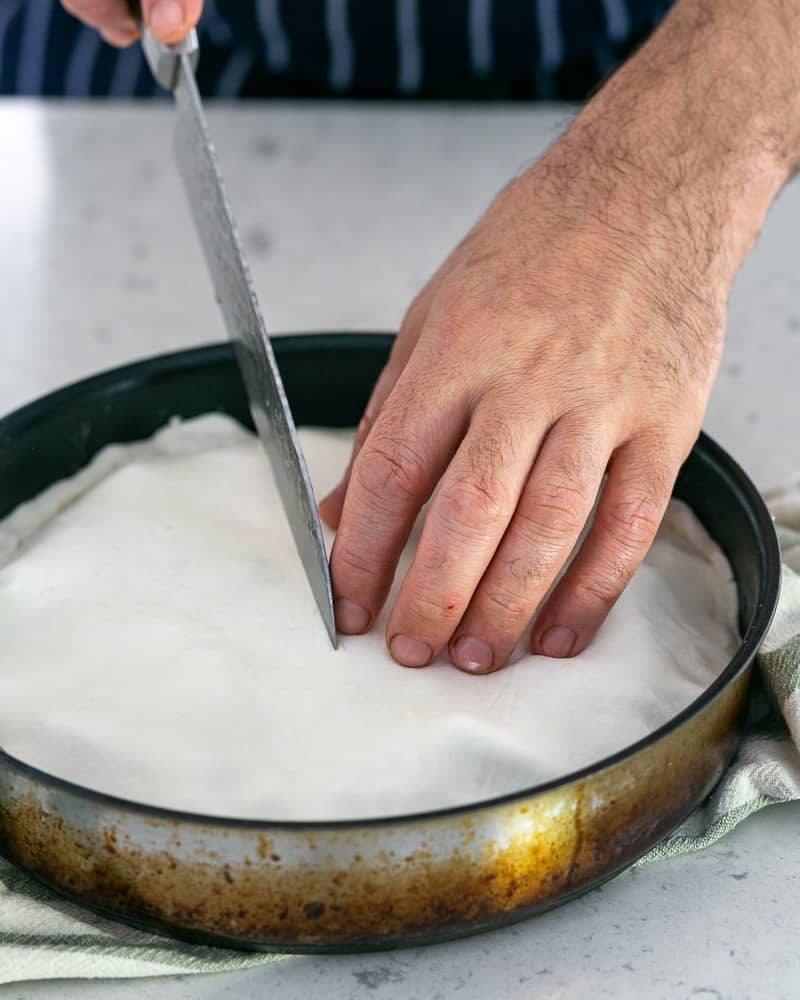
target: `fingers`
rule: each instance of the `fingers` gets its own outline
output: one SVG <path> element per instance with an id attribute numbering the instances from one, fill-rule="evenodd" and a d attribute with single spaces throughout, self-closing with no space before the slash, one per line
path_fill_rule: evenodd
<path id="1" fill-rule="evenodd" d="M 468 432 L 445 475 L 428 512 L 414 561 L 402 584 L 387 625 L 386 639 L 394 659 L 403 665 L 417 667 L 429 664 L 447 643 L 462 616 L 513 515 L 544 429 L 530 421 L 516 421 L 508 414 L 476 412 Z"/>
<path id="2" fill-rule="evenodd" d="M 542 600 L 571 553 L 591 512 L 612 446 L 610 434 L 573 427 L 567 418 L 552 427 L 541 448 L 510 524 L 449 645 L 451 661 L 462 670 L 475 673 L 485 673 L 502 666 L 513 651 Z"/>
<path id="3" fill-rule="evenodd" d="M 354 461 L 366 440 L 383 406 L 403 371 L 417 342 L 428 312 L 435 286 L 430 282 L 408 309 L 393 347 L 390 358 L 383 370 L 374 388 L 357 429 L 350 460 L 339 483 L 319 504 L 319 511 L 322 518 L 331 528 L 338 528 L 347 489 Z"/>
<path id="4" fill-rule="evenodd" d="M 64 8 L 70 13 L 82 21 L 98 30 L 106 41 L 113 45 L 122 46 L 128 45 L 138 37 L 139 31 L 138 26 L 125 0 L 62 0 Z"/>
<path id="5" fill-rule="evenodd" d="M 643 442 L 631 442 L 620 448 L 613 457 L 606 486 L 600 499 L 592 527 L 577 556 L 540 613 L 534 627 L 531 643 L 533 652 L 556 657 L 572 656 L 586 648 L 632 577 L 653 541 L 669 500 L 673 484 L 684 455 L 674 449 L 671 458 L 664 447 L 648 446 Z"/>
<path id="6" fill-rule="evenodd" d="M 126 0 L 63 0 L 63 7 L 73 15 L 98 30 L 106 41 L 117 46 L 126 46 L 138 37 L 139 31 L 137 23 Z M 202 0 L 144 0 L 141 6 L 143 19 L 155 38 L 165 44 L 178 42 L 198 23 L 202 7 Z"/>
<path id="7" fill-rule="evenodd" d="M 385 602 L 399 557 L 419 512 L 433 490 L 464 433 L 465 413 L 457 392 L 437 384 L 436 389 L 428 386 L 418 366 L 408 366 L 379 414 L 372 429 L 354 461 L 331 558 L 331 573 L 337 629 L 346 634 L 362 633 L 369 628 Z"/>

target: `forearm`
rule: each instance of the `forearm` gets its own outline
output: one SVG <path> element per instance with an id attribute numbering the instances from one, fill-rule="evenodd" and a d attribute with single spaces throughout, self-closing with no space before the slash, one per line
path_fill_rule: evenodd
<path id="1" fill-rule="evenodd" d="M 683 232 L 694 246 L 693 263 L 703 274 L 730 281 L 754 240 L 770 202 L 800 163 L 800 62 L 797 58 L 797 43 L 800 38 L 800 0 L 680 0 L 646 45 L 614 76 L 579 115 L 559 147 L 554 147 L 553 177 L 574 178 L 575 171 L 602 176 L 608 198 L 591 206 L 608 227 L 663 227 L 666 239 Z"/>

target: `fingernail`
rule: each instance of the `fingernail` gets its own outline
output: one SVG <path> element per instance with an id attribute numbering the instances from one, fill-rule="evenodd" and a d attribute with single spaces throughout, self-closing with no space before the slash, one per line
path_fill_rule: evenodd
<path id="1" fill-rule="evenodd" d="M 185 8 L 176 0 L 159 0 L 150 11 L 148 22 L 149 29 L 156 37 L 161 38 L 172 36 L 183 27 L 186 17 Z"/>
<path id="2" fill-rule="evenodd" d="M 481 673 L 491 670 L 494 662 L 494 656 L 492 648 L 483 640 L 469 635 L 463 635 L 456 640 L 452 652 L 455 665 L 461 669 L 471 673 Z"/>
<path id="3" fill-rule="evenodd" d="M 575 633 L 568 627 L 556 625 L 550 627 L 544 632 L 539 641 L 539 647 L 546 656 L 558 658 L 564 658 L 570 656 L 577 638 Z"/>
<path id="4" fill-rule="evenodd" d="M 395 634 L 390 643 L 390 651 L 393 658 L 402 665 L 410 667 L 423 667 L 429 664 L 433 655 L 431 647 L 423 642 L 401 634 Z"/>
<path id="5" fill-rule="evenodd" d="M 367 610 L 349 599 L 343 598 L 337 598 L 334 603 L 335 622 L 337 630 L 345 634 L 359 634 L 367 630 L 371 616 Z"/>

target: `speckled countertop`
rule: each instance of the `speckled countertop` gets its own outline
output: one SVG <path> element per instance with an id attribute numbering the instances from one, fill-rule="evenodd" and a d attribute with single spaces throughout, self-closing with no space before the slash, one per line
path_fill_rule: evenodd
<path id="1" fill-rule="evenodd" d="M 800 964 L 796 930 L 800 917 L 800 804 L 752 817 L 723 843 L 699 855 L 631 872 L 551 914 L 504 930 L 452 944 L 378 955 L 288 959 L 260 970 L 232 974 L 112 983 L 64 983 L 0 987 L 0 997 L 273 998 L 304 1000 L 311 996 L 349 1000 L 480 1000 L 693 998 L 697 1000 L 798 997 Z M 568 117 L 565 109 L 486 107 L 478 109 L 253 104 L 215 107 L 210 121 L 269 327 L 276 333 L 320 329 L 389 329 L 396 326 L 409 299 L 505 180 L 538 154 Z M 166 106 L 76 105 L 0 102 L 0 413 L 85 374 L 150 354 L 223 338 L 221 326 L 171 160 L 169 110 Z M 732 295 L 727 348 L 705 426 L 764 487 L 800 472 L 800 252 L 800 185 L 781 195 Z"/>

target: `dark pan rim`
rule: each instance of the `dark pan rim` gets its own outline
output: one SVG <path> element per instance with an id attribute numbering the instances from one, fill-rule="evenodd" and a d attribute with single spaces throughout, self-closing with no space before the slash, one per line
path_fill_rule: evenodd
<path id="1" fill-rule="evenodd" d="M 0 765 L 41 786 L 118 811 L 134 813 L 152 820 L 211 828 L 257 831 L 336 832 L 434 822 L 506 806 L 562 789 L 595 776 L 618 765 L 660 742 L 710 705 L 749 666 L 772 622 L 780 590 L 781 569 L 780 550 L 773 520 L 759 492 L 741 467 L 710 437 L 702 432 L 694 447 L 713 462 L 739 494 L 764 548 L 762 574 L 754 618 L 737 650 L 720 675 L 688 706 L 647 736 L 594 763 L 555 779 L 499 796 L 433 810 L 360 819 L 320 820 L 276 820 L 229 817 L 170 809 L 107 794 L 61 778 L 19 760 L 0 747 Z M 230 346 L 224 342 L 156 356 L 121 366 L 81 380 L 43 396 L 0 419 L 0 445 L 77 396 L 119 388 L 122 382 L 141 383 L 163 372 L 231 362 L 233 358 Z M 274 338 L 277 355 L 303 354 L 310 349 L 326 349 L 359 346 L 388 347 L 394 336 L 388 333 L 332 333 L 283 335 Z"/>

